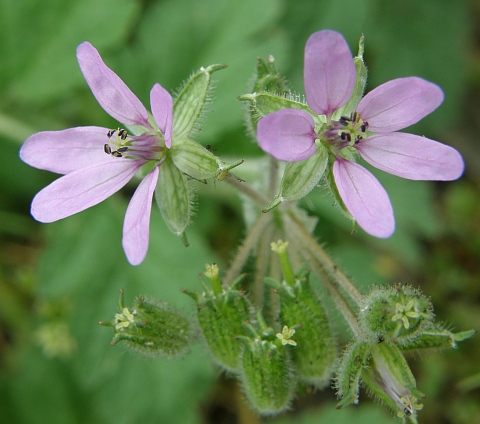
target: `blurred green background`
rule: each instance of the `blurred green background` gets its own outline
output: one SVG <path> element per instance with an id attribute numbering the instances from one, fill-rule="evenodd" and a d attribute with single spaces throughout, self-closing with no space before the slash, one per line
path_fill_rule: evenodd
<path id="1" fill-rule="evenodd" d="M 42 226 L 30 217 L 29 208 L 32 196 L 57 176 L 28 167 L 17 158 L 20 145 L 31 133 L 91 124 L 115 129 L 119 125 L 99 107 L 82 77 L 75 58 L 76 45 L 87 39 L 148 107 L 149 91 L 156 81 L 172 92 L 197 68 L 215 63 L 227 63 L 229 68 L 215 74 L 215 96 L 198 141 L 211 145 L 222 158 L 245 158 L 245 169 L 262 154 L 246 133 L 243 122 L 244 106 L 235 98 L 246 91 L 255 70 L 256 56 L 275 55 L 278 69 L 291 80 L 293 89 L 302 93 L 303 47 L 310 33 L 328 28 L 342 32 L 355 53 L 359 35 L 364 34 L 370 88 L 396 77 L 418 75 L 441 85 L 447 97 L 441 108 L 410 130 L 458 148 L 466 160 L 466 173 L 459 181 L 448 183 L 413 182 L 377 173 L 392 198 L 397 222 L 397 233 L 388 240 L 377 240 L 362 233 L 351 237 L 349 224 L 317 189 L 302 204 L 320 219 L 315 233 L 364 292 L 374 283 L 401 282 L 420 286 L 432 299 L 438 319 L 461 331 L 480 326 L 480 2 L 461 0 L 161 0 L 0 0 L 0 264 L 0 423 L 275 423 L 350 423 L 393 422 L 393 418 L 362 393 L 360 405 L 336 412 L 334 390 L 308 394 L 296 400 L 292 413 L 262 421 L 248 413 L 232 381 L 220 377 L 198 345 L 180 360 L 146 359 L 109 345 L 112 333 L 96 323 L 114 317 L 120 288 L 125 288 L 127 303 L 137 294 L 153 295 L 193 314 L 193 303 L 178 292 L 181 287 L 200 289 L 198 274 L 207 262 L 216 262 L 225 267 L 244 231 L 240 202 L 220 183 L 198 187 L 199 202 L 195 224 L 189 230 L 190 247 L 186 250 L 178 239 L 169 233 L 155 208 L 152 214 L 151 243 L 146 261 L 135 269 L 128 264 L 121 248 L 121 229 L 125 209 L 133 187 L 129 187 L 100 205 L 62 221 Z M 420 390 L 427 393 L 420 423 L 480 423 L 480 337 L 462 343 L 458 349 L 411 360 Z"/>

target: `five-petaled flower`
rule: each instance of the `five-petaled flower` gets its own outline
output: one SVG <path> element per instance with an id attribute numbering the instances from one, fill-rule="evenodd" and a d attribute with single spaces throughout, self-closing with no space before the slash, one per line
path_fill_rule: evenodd
<path id="1" fill-rule="evenodd" d="M 159 175 L 159 168 L 165 157 L 165 153 L 172 145 L 172 119 L 173 103 L 171 95 L 159 84 L 155 84 L 150 93 L 151 110 L 153 119 L 140 101 L 119 77 L 105 65 L 96 49 L 89 42 L 84 42 L 77 48 L 77 57 L 82 72 L 96 99 L 106 112 L 126 126 L 134 129 L 135 135 L 130 134 L 124 129 L 113 130 L 100 127 L 78 127 L 60 131 L 47 131 L 34 134 L 27 139 L 21 149 L 20 156 L 23 161 L 35 167 L 64 175 L 39 192 L 32 201 L 31 212 L 33 217 L 42 222 L 53 222 L 84 210 L 101 202 L 125 186 L 145 163 L 152 163 L 151 168 L 134 193 L 126 212 L 123 230 L 123 247 L 130 263 L 136 265 L 142 262 L 148 249 L 149 239 L 149 225 L 152 199 Z"/>
<path id="2" fill-rule="evenodd" d="M 352 159 L 352 151 L 376 168 L 397 176 L 414 180 L 455 180 L 463 174 L 464 164 L 460 155 L 455 149 L 428 138 L 396 131 L 414 124 L 436 109 L 443 101 L 443 92 L 438 86 L 418 77 L 399 78 L 381 85 L 363 97 L 352 114 L 334 119 L 332 115 L 349 101 L 354 90 L 356 78 L 356 69 L 349 47 L 341 34 L 327 29 L 313 34 L 306 43 L 304 65 L 304 82 L 307 103 L 312 113 L 301 110 L 285 109 L 266 115 L 258 122 L 257 137 L 261 148 L 279 160 L 294 162 L 309 159 L 318 148 L 327 148 L 330 153 L 333 178 L 342 201 L 350 214 L 367 233 L 382 238 L 391 236 L 394 231 L 395 225 L 392 207 L 386 191 L 371 173 Z M 321 120 L 327 123 L 316 129 L 314 115 L 323 115 Z"/>

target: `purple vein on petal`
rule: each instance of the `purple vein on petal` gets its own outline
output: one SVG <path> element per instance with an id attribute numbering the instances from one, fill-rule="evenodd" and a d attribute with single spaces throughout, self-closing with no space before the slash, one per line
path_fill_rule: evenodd
<path id="1" fill-rule="evenodd" d="M 425 137 L 404 133 L 390 133 L 371 136 L 357 144 L 357 149 L 363 159 L 375 167 L 385 172 L 404 178 L 414 180 L 431 180 L 444 181 L 455 180 L 462 175 L 464 168 L 464 163 L 460 153 L 451 147 Z"/>
<path id="2" fill-rule="evenodd" d="M 149 230 L 152 200 L 153 194 L 157 183 L 159 172 L 158 165 L 141 181 L 130 202 L 126 212 L 123 230 L 123 238 L 122 242 L 127 258 L 132 265 L 139 265 L 144 259 L 148 250 L 149 240 Z"/>
<path id="3" fill-rule="evenodd" d="M 312 117 L 307 113 L 303 111 L 291 109 L 285 109 L 267 115 L 258 122 L 257 131 L 257 137 L 261 148 L 266 152 L 270 154 L 277 159 L 288 161 L 299 161 L 307 159 L 315 153 L 316 149 L 315 141 L 316 135 L 314 131 L 314 122 Z"/>
<path id="4" fill-rule="evenodd" d="M 333 172 L 336 185 L 340 195 L 347 209 L 360 226 L 368 233 L 376 237 L 383 238 L 389 237 L 393 234 L 395 226 L 393 211 L 388 195 L 376 178 L 367 170 L 363 167 L 355 163 L 346 160 L 342 158 L 338 158 L 333 165 Z"/>
<path id="5" fill-rule="evenodd" d="M 41 222 L 53 222 L 82 211 L 101 202 L 125 186 L 134 175 L 142 163 L 138 161 L 132 161 L 128 159 L 116 158 L 119 160 L 93 165 L 68 174 L 58 179 L 39 192 L 32 201 L 31 212 L 34 218 Z"/>
<path id="6" fill-rule="evenodd" d="M 93 94 L 104 110 L 117 120 L 126 125 L 139 125 L 148 126 L 148 113 L 146 109 L 134 93 L 128 87 L 111 69 L 106 66 L 98 52 L 90 43 L 84 42 L 77 47 L 77 58 L 82 72 Z"/>
<path id="7" fill-rule="evenodd" d="M 160 130 L 164 136 L 166 148 L 171 148 L 172 142 L 173 109 L 173 100 L 170 94 L 157 82 L 152 89 L 150 95 L 151 106 L 152 114 Z"/>
<path id="8" fill-rule="evenodd" d="M 308 40 L 305 47 L 304 70 L 304 84 L 308 106 L 317 114 L 325 114 L 329 116 L 337 109 L 345 104 L 349 99 L 353 91 L 356 77 L 356 71 L 351 52 L 344 38 L 340 33 L 329 30 L 315 32 Z"/>
<path id="9" fill-rule="evenodd" d="M 57 131 L 45 131 L 34 134 L 27 139 L 20 150 L 20 157 L 23 161 L 31 166 L 41 169 L 61 174 L 66 174 L 97 163 L 104 163 L 115 159 L 104 153 L 103 147 L 107 141 L 107 135 L 108 129 L 91 126 L 89 127 L 80 127 Z"/>
<path id="10" fill-rule="evenodd" d="M 381 85 L 370 92 L 360 101 L 357 110 L 363 120 L 368 122 L 370 131 L 383 133 L 396 131 L 407 127 L 416 123 L 436 109 L 442 102 L 444 97 L 443 92 L 437 85 L 417 77 L 409 77 L 395 79 Z"/>

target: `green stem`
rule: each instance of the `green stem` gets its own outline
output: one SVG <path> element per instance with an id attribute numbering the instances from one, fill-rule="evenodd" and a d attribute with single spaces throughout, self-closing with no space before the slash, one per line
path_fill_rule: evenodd
<path id="1" fill-rule="evenodd" d="M 24 142 L 26 138 L 36 131 L 31 128 L 25 124 L 21 121 L 11 117 L 5 115 L 0 113 L 0 134 L 20 144 Z"/>
<path id="2" fill-rule="evenodd" d="M 255 202 L 261 206 L 264 206 L 269 203 L 268 198 L 259 192 L 253 189 L 246 184 L 230 174 L 228 174 L 223 181 L 225 181 L 234 187 L 239 191 Z"/>
<path id="3" fill-rule="evenodd" d="M 234 259 L 231 264 L 223 280 L 224 286 L 228 287 L 242 271 L 242 270 L 251 251 L 256 245 L 259 239 L 262 235 L 265 229 L 271 223 L 271 215 L 261 214 L 248 231 L 247 235 L 239 249 L 238 249 Z"/>
<path id="4" fill-rule="evenodd" d="M 291 211 L 287 213 L 295 232 L 302 238 L 306 247 L 312 254 L 316 260 L 329 275 L 334 282 L 345 291 L 358 307 L 362 305 L 362 295 L 358 289 L 348 278 L 321 246 L 317 243 L 315 239 L 308 231 L 294 213 Z"/>
<path id="5" fill-rule="evenodd" d="M 289 230 L 289 239 L 294 243 L 297 250 L 301 251 L 311 267 L 319 278 L 352 331 L 356 337 L 360 331 L 354 312 L 342 293 L 338 288 L 339 286 L 344 289 L 345 281 L 340 285 L 336 275 L 339 273 L 346 279 L 344 275 L 333 262 L 326 252 L 318 245 L 314 239 L 293 213 L 289 213 L 286 217 L 286 226 Z M 352 298 L 357 299 L 360 303 L 361 295 L 349 280 L 348 284 L 354 288 L 353 293 L 347 292 Z"/>

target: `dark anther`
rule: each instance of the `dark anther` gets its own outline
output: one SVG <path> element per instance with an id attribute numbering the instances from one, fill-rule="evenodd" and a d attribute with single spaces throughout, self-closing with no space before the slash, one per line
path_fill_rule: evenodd
<path id="1" fill-rule="evenodd" d="M 105 153 L 110 155 L 112 152 L 111 147 L 107 144 L 105 144 L 104 147 L 104 151 Z"/>
<path id="2" fill-rule="evenodd" d="M 351 121 L 354 122 L 358 122 L 359 116 L 360 115 L 356 112 L 352 112 L 351 117 Z"/>
<path id="3" fill-rule="evenodd" d="M 345 116 L 343 116 L 339 119 L 339 123 L 344 126 L 346 126 L 350 120 L 351 119 Z"/>
<path id="4" fill-rule="evenodd" d="M 122 147 L 118 149 L 117 150 L 118 153 L 123 153 L 127 151 L 129 149 L 127 148 L 129 147 L 126 146 Z"/>
<path id="5" fill-rule="evenodd" d="M 125 140 L 127 138 L 128 134 L 126 130 L 124 129 L 120 129 L 118 133 L 119 137 L 123 140 Z"/>
<path id="6" fill-rule="evenodd" d="M 122 157 L 122 153 L 121 153 L 117 151 L 113 151 L 111 154 L 112 156 L 117 157 Z"/>
<path id="7" fill-rule="evenodd" d="M 115 134 L 116 130 L 117 129 L 111 129 L 113 130 L 109 130 L 107 133 L 107 137 L 110 138 Z"/>
<path id="8" fill-rule="evenodd" d="M 351 140 L 351 134 L 348 132 L 342 132 L 341 135 L 341 139 L 345 141 L 346 139 L 349 143 Z"/>

